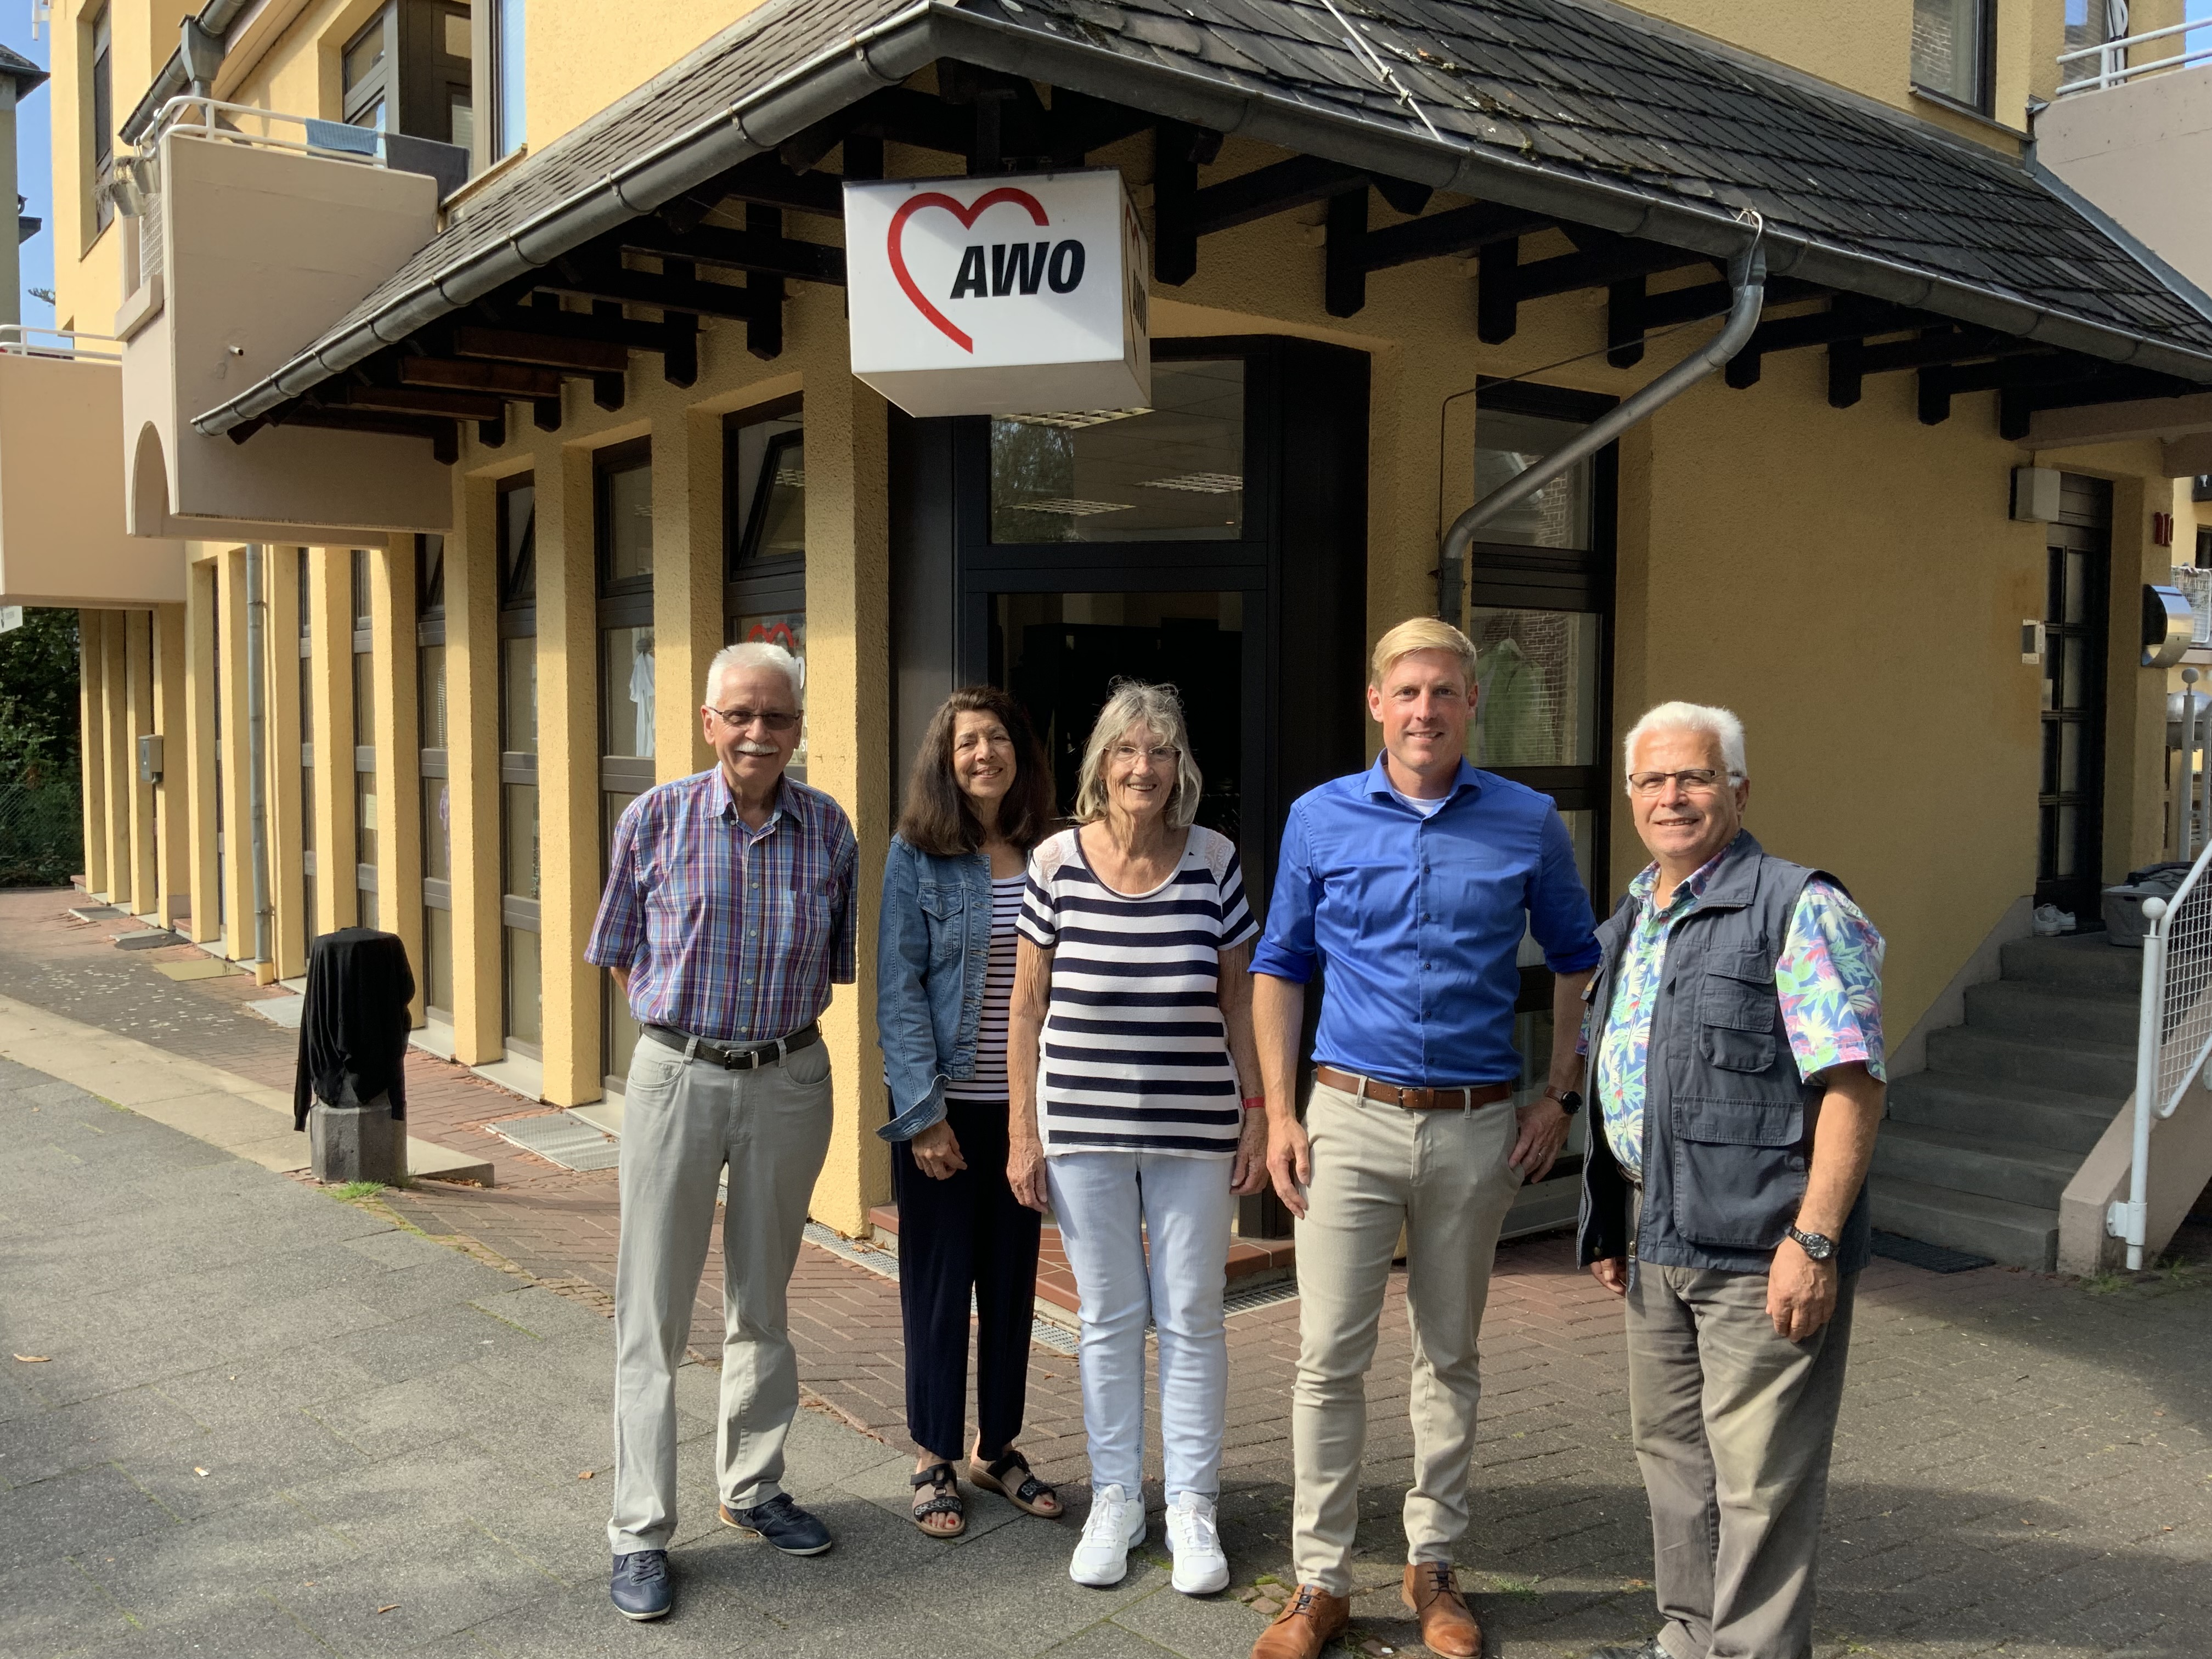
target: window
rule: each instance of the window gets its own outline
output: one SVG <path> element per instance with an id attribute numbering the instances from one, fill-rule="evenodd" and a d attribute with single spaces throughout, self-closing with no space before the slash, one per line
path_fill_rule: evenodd
<path id="1" fill-rule="evenodd" d="M 534 563 L 534 478 L 526 474 L 502 483 L 498 500 L 501 831 L 503 1031 L 506 1048 L 537 1059 L 542 1046 L 542 992 Z"/>
<path id="2" fill-rule="evenodd" d="M 2124 0 L 2116 6 L 2112 0 L 2064 0 L 2063 52 L 2069 53 L 2124 38 L 2127 32 L 2127 14 Z M 2096 78 L 2100 65 L 2096 57 L 2061 64 L 2062 86 Z M 2119 58 L 2123 65 L 2125 60 L 2124 52 Z"/>
<path id="3" fill-rule="evenodd" d="M 1990 0 L 1914 0 L 1911 58 L 1912 80 L 1917 90 L 1980 112 L 1987 113 L 1990 76 Z"/>
<path id="4" fill-rule="evenodd" d="M 375 696 L 371 571 L 372 553 L 357 548 L 351 551 L 353 722 L 356 809 L 356 870 L 359 927 L 380 927 L 377 873 L 378 818 L 375 735 Z"/>
<path id="5" fill-rule="evenodd" d="M 478 11 L 485 17 L 480 38 L 485 49 L 479 57 L 487 59 L 483 101 L 489 106 L 485 131 L 487 163 L 522 149 L 526 136 L 526 0 L 479 0 Z"/>
<path id="6" fill-rule="evenodd" d="M 114 208 L 106 189 L 112 175 L 115 127 L 112 91 L 112 13 L 104 8 L 88 28 L 90 149 L 92 157 L 91 188 L 95 235 L 112 221 Z"/>
<path id="7" fill-rule="evenodd" d="M 426 1006 L 450 1016 L 453 1009 L 453 942 L 451 882 L 451 802 L 447 698 L 446 623 L 442 535 L 417 536 L 418 739 L 422 810 L 421 835 L 423 908 L 422 988 Z"/>
<path id="8" fill-rule="evenodd" d="M 470 7 L 455 0 L 392 0 L 346 44 L 341 54 L 342 118 L 350 124 L 468 148 L 473 138 L 472 46 Z"/>
<path id="9" fill-rule="evenodd" d="M 725 641 L 762 641 L 782 645 L 805 663 L 805 473 L 802 408 L 796 397 L 732 416 L 725 436 L 725 532 L 727 544 Z M 803 723 L 801 738 L 791 766 L 803 781 L 807 747 Z"/>
<path id="10" fill-rule="evenodd" d="M 303 940 L 310 945 L 319 931 L 316 908 L 316 822 L 314 780 L 313 712 L 314 708 L 311 583 L 312 556 L 308 548 L 297 548 L 298 640 L 301 751 L 301 812 Z"/>
<path id="11" fill-rule="evenodd" d="M 616 824 L 627 805 L 654 782 L 656 662 L 653 620 L 653 475 L 649 440 L 604 449 L 595 459 L 600 750 L 602 881 Z M 626 1000 L 610 972 L 603 974 L 603 1073 L 609 1086 L 621 1088 L 639 1035 Z"/>

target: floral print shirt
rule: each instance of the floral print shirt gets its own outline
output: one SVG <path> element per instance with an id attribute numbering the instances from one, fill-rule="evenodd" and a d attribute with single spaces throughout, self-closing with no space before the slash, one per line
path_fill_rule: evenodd
<path id="1" fill-rule="evenodd" d="M 1844 892 L 1817 876 L 1808 881 L 1796 903 L 1776 970 L 1784 1025 L 1802 1079 L 1810 1085 L 1832 1066 L 1860 1061 L 1877 1081 L 1885 1078 L 1880 1017 L 1880 976 L 1885 944 L 1881 935 Z M 1668 936 L 1674 924 L 1697 908 L 1725 850 L 1681 882 L 1663 908 L 1651 902 L 1658 876 L 1656 863 L 1635 878 L 1628 890 L 1637 903 L 1636 919 L 1622 947 L 1612 1007 L 1598 1042 L 1592 1089 L 1607 1143 L 1616 1160 L 1632 1178 L 1640 1176 L 1649 1040 Z M 1586 1027 L 1581 1046 L 1587 1054 L 1590 1035 Z"/>

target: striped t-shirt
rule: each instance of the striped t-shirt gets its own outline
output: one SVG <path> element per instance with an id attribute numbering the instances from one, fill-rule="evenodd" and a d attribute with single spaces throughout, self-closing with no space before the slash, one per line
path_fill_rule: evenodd
<path id="1" fill-rule="evenodd" d="M 1228 1051 L 1219 1005 L 1218 953 L 1256 937 L 1233 844 L 1215 832 L 1193 826 L 1178 866 L 1164 884 L 1144 895 L 1122 895 L 1108 887 L 1086 864 L 1076 830 L 1053 836 L 1033 852 L 1019 926 L 1023 937 L 1054 953 L 1041 1060 L 1039 1118 L 1047 1156 L 1094 1150 L 1135 1150 L 1191 1156 L 1231 1156 L 1242 1130 L 1239 1085 Z"/>
<path id="2" fill-rule="evenodd" d="M 968 1079 L 946 1083 L 943 1094 L 945 1099 L 1004 1103 L 1007 1100 L 1006 1060 L 1010 1003 L 1015 981 L 1018 945 L 1017 924 L 1026 883 L 1025 874 L 991 881 L 992 903 L 991 923 L 984 991 L 972 1072 Z"/>

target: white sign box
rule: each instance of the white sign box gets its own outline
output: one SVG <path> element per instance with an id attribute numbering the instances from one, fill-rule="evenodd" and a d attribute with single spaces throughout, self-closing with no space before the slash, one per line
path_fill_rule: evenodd
<path id="1" fill-rule="evenodd" d="M 915 416 L 1009 414 L 1130 408 L 1149 405 L 1151 392 L 1144 234 L 1115 169 L 1088 169 L 1066 173 L 848 183 L 844 188 L 850 346 L 854 374 Z"/>

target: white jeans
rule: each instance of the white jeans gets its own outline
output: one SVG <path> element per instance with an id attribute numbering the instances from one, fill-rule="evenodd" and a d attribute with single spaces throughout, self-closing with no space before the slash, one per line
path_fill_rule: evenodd
<path id="1" fill-rule="evenodd" d="M 1223 1293 L 1234 1199 L 1230 1186 L 1231 1159 L 1127 1152 L 1057 1154 L 1046 1159 L 1053 1206 L 1080 1298 L 1080 1366 L 1092 1490 L 1118 1484 L 1133 1498 L 1141 1492 L 1144 1437 L 1146 1328 L 1148 1316 L 1157 1328 L 1166 1497 L 1170 1505 L 1186 1491 L 1211 1501 L 1217 1498 L 1228 1373 Z"/>

